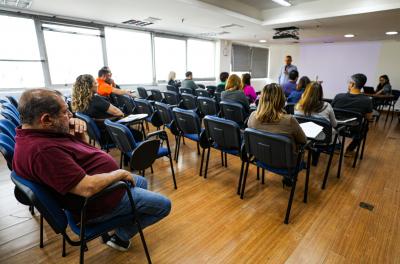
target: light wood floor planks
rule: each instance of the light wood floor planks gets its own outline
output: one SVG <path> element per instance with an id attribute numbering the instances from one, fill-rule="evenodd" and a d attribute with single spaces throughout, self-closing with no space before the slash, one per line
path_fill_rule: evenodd
<path id="1" fill-rule="evenodd" d="M 177 176 L 178 190 L 174 190 L 168 160 L 157 160 L 154 166 L 155 174 L 147 173 L 150 189 L 168 196 L 172 201 L 172 212 L 166 219 L 144 230 L 153 263 L 400 263 L 400 210 L 400 124 L 395 120 L 384 127 L 384 119 L 379 124 L 371 127 L 364 160 L 358 163 L 355 169 L 351 168 L 351 159 L 345 159 L 341 180 L 336 179 L 337 154 L 334 159 L 326 190 L 322 191 L 320 187 L 327 159 L 323 154 L 318 167 L 312 167 L 308 205 L 302 202 L 305 172 L 301 173 L 289 225 L 284 225 L 283 220 L 290 189 L 282 189 L 281 177 L 267 173 L 265 186 L 256 180 L 256 169 L 251 167 L 244 201 L 235 194 L 240 166 L 239 158 L 228 156 L 228 169 L 221 166 L 219 152 L 213 151 L 211 155 L 208 180 L 198 176 L 200 161 L 195 145 L 187 140 L 182 149 L 179 162 L 174 164 Z M 0 263 L 78 263 L 78 247 L 67 246 L 67 257 L 61 258 L 61 237 L 53 232 L 49 226 L 45 225 L 45 249 L 39 249 L 39 215 L 32 217 L 26 207 L 18 204 L 13 195 L 13 188 L 5 162 L 1 159 L 0 168 Z M 145 258 L 139 238 L 135 236 L 132 248 L 124 254 L 111 249 L 96 240 L 89 243 L 89 250 L 85 255 L 86 263 L 145 263 Z M 360 201 L 374 204 L 373 212 L 360 208 Z M 116 150 L 113 154 L 118 161 L 119 156 Z"/>

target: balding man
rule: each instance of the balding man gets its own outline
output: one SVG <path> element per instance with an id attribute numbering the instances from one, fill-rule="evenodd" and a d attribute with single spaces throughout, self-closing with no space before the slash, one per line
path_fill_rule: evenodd
<path id="1" fill-rule="evenodd" d="M 294 70 L 298 71 L 297 67 L 296 66 L 292 64 L 292 57 L 289 55 L 288 54 L 285 58 L 285 65 L 281 68 L 279 77 L 278 78 L 278 83 L 282 86 L 288 82 L 289 82 L 289 73 Z"/>
<path id="2" fill-rule="evenodd" d="M 143 227 L 153 224 L 168 215 L 171 207 L 170 200 L 159 194 L 147 190 L 147 182 L 143 177 L 133 176 L 129 171 L 121 170 L 112 157 L 108 154 L 82 141 L 86 126 L 82 121 L 73 118 L 62 98 L 53 91 L 44 89 L 32 89 L 23 93 L 20 99 L 18 108 L 20 115 L 22 126 L 17 128 L 16 143 L 13 164 L 14 171 L 22 177 L 44 185 L 53 190 L 58 199 L 66 209 L 72 212 L 75 218 L 79 219 L 85 197 L 90 197 L 115 182 L 122 180 L 128 181 L 132 183 L 131 193 L 136 204 L 140 221 Z M 104 222 L 117 216 L 129 214 L 131 210 L 128 196 L 125 190 L 116 190 L 96 200 L 87 210 L 87 215 L 89 222 L 94 223 Z M 103 241 L 108 245 L 120 251 L 126 251 L 130 246 L 130 240 L 138 231 L 136 226 L 133 222 L 132 225 L 118 227 L 112 236 L 103 235 Z"/>

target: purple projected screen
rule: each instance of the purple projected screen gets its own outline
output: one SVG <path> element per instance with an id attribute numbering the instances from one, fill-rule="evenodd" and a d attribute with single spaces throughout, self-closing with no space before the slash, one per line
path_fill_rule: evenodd
<path id="1" fill-rule="evenodd" d="M 300 76 L 306 75 L 313 81 L 318 75 L 318 80 L 323 81 L 324 95 L 325 98 L 333 98 L 336 94 L 346 92 L 349 78 L 353 73 L 363 73 L 368 77 L 367 85 L 372 87 L 377 81 L 373 79 L 376 78 L 376 73 L 381 46 L 380 42 L 360 42 L 356 43 L 341 43 L 325 44 L 305 45 L 300 47 L 300 59 L 297 64 Z"/>

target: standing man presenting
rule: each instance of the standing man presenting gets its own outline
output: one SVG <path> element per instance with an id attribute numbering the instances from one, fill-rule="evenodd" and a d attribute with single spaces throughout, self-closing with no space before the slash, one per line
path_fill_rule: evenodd
<path id="1" fill-rule="evenodd" d="M 292 62 L 292 57 L 289 55 L 288 54 L 285 58 L 285 65 L 281 68 L 279 77 L 278 81 L 281 86 L 289 81 L 289 73 L 294 70 L 298 71 L 296 66 L 291 64 Z"/>

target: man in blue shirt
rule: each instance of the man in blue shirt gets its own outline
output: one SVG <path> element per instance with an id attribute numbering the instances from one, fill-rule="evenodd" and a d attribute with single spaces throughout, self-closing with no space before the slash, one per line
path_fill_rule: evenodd
<path id="1" fill-rule="evenodd" d="M 296 90 L 297 82 L 297 81 L 299 74 L 297 70 L 292 70 L 289 74 L 289 78 L 288 82 L 284 83 L 282 86 L 282 88 L 285 94 L 286 98 L 288 98 L 291 93 Z"/>
<path id="2" fill-rule="evenodd" d="M 292 57 L 289 55 L 288 54 L 285 58 L 285 65 L 281 68 L 280 73 L 278 80 L 278 81 L 281 86 L 289 81 L 289 73 L 294 70 L 298 71 L 298 70 L 296 66 L 291 64 L 292 62 Z"/>

